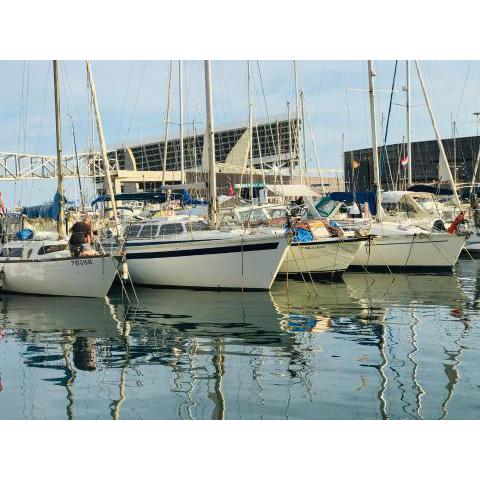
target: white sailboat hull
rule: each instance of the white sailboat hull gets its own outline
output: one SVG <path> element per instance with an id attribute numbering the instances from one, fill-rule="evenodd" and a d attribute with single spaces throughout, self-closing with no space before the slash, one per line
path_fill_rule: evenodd
<path id="1" fill-rule="evenodd" d="M 258 237 L 246 235 L 241 237 L 227 238 L 205 241 L 200 240 L 163 242 L 152 242 L 141 245 L 130 245 L 126 242 L 127 259 L 130 273 L 133 283 L 156 286 L 161 286 L 224 289 L 269 290 L 288 250 L 288 238 L 275 236 Z"/>
<path id="2" fill-rule="evenodd" d="M 364 244 L 363 240 L 352 238 L 343 239 L 331 238 L 328 238 L 304 243 L 292 243 L 289 249 L 287 256 L 282 264 L 279 272 L 284 275 L 308 274 L 329 276 L 339 274 L 347 269 L 353 260 L 359 249 Z"/>
<path id="3" fill-rule="evenodd" d="M 445 233 L 436 233 L 432 234 L 392 235 L 373 237 L 359 249 L 352 262 L 351 269 L 357 270 L 382 271 L 386 270 L 397 271 L 451 271 L 457 260 L 464 245 L 466 237 L 460 235 Z"/>
<path id="4" fill-rule="evenodd" d="M 471 253 L 480 253 L 480 235 L 475 231 L 471 233 L 471 234 L 465 243 L 465 250 L 466 250 Z"/>
<path id="5" fill-rule="evenodd" d="M 106 296 L 114 280 L 118 264 L 118 258 L 113 256 L 96 256 L 94 257 L 84 257 L 76 259 L 66 258 L 43 260 L 10 260 L 0 261 L 0 268 L 2 283 L 2 291 L 30 294 L 62 296 L 102 298 Z"/>

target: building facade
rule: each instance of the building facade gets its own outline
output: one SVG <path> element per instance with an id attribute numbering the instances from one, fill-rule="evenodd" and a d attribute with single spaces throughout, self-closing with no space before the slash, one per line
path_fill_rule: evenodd
<path id="1" fill-rule="evenodd" d="M 412 168 L 412 183 L 444 183 L 448 181 L 440 162 L 440 152 L 436 140 L 412 142 L 411 147 L 412 153 L 410 161 Z M 470 183 L 471 181 L 480 143 L 477 136 L 469 137 L 451 138 L 442 140 L 452 174 L 458 184 Z M 371 148 L 344 152 L 344 169 L 345 187 L 347 191 L 368 191 L 372 189 L 374 184 L 374 172 Z M 398 190 L 405 188 L 407 173 L 407 166 L 402 166 L 400 160 L 406 157 L 406 144 L 393 144 L 378 148 L 382 189 Z"/>

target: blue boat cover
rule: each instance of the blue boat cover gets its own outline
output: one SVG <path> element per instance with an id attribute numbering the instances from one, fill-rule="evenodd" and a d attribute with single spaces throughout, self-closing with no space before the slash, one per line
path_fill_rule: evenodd
<path id="1" fill-rule="evenodd" d="M 374 192 L 331 192 L 329 195 L 331 199 L 340 202 L 355 202 L 361 204 L 368 202 L 369 208 L 372 215 L 376 215 L 376 197 Z"/>
<path id="2" fill-rule="evenodd" d="M 16 238 L 20 240 L 28 240 L 32 238 L 33 238 L 34 233 L 31 229 L 25 228 L 16 233 Z"/>
<path id="3" fill-rule="evenodd" d="M 50 218 L 58 221 L 60 212 L 60 202 L 61 196 L 57 191 L 54 197 L 53 202 L 41 205 L 35 206 L 25 207 L 22 211 L 23 214 L 30 218 Z"/>
<path id="4" fill-rule="evenodd" d="M 299 242 L 304 242 L 304 243 L 313 241 L 313 236 L 311 232 L 305 229 L 300 228 L 296 228 L 295 231 L 294 241 Z"/>

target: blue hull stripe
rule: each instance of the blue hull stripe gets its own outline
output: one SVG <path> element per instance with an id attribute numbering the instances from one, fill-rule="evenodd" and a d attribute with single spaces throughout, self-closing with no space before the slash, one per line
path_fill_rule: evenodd
<path id="1" fill-rule="evenodd" d="M 142 259 L 161 258 L 180 257 L 193 256 L 206 255 L 223 254 L 254 251 L 271 250 L 275 250 L 280 243 L 276 242 L 274 243 L 268 243 L 240 245 L 220 247 L 203 248 L 184 250 L 156 251 L 158 252 L 127 252 L 127 259 Z"/>

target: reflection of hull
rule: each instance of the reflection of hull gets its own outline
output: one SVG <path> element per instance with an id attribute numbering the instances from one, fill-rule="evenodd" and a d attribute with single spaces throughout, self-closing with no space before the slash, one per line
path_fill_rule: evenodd
<path id="1" fill-rule="evenodd" d="M 0 306 L 4 324 L 10 328 L 28 330 L 32 332 L 53 332 L 74 331 L 76 336 L 109 337 L 116 337 L 120 334 L 110 305 L 104 299 L 90 298 L 53 298 L 42 296 L 32 296 L 26 297 L 21 295 L 5 294 L 0 296 Z"/>
<path id="2" fill-rule="evenodd" d="M 462 292 L 458 278 L 453 275 L 438 275 L 376 274 L 370 276 L 362 274 L 354 274 L 346 273 L 342 278 L 354 298 L 367 301 L 372 307 L 372 303 L 386 307 L 390 306 L 415 304 L 422 305 L 442 305 L 453 306 L 462 303 Z"/>
<path id="3" fill-rule="evenodd" d="M 118 263 L 118 258 L 109 256 L 98 256 L 96 257 L 86 257 L 77 259 L 63 258 L 44 260 L 20 260 L 0 261 L 0 267 L 2 271 L 3 281 L 2 290 L 12 292 L 39 295 L 50 295 L 59 296 L 105 298 L 114 280 Z"/>
<path id="4" fill-rule="evenodd" d="M 177 330 L 182 336 L 186 334 L 195 337 L 230 337 L 238 340 L 242 343 L 261 344 L 275 344 L 289 343 L 288 337 L 281 331 L 278 316 L 268 292 L 235 292 L 197 291 L 177 289 L 166 289 L 139 287 L 136 292 L 139 298 L 139 309 L 133 309 L 126 315 L 127 319 L 133 321 L 138 328 L 146 327 L 145 332 L 160 329 Z M 116 308 L 122 308 L 121 304 Z"/>
<path id="5" fill-rule="evenodd" d="M 286 258 L 280 268 L 279 273 L 283 275 L 298 274 L 326 275 L 326 276 L 345 271 L 349 266 L 363 242 L 362 240 L 354 238 L 341 239 L 337 238 L 328 238 L 305 243 L 294 243 L 291 245 Z"/>
<path id="6" fill-rule="evenodd" d="M 362 247 L 359 250 L 351 264 L 350 270 L 361 270 L 365 268 L 370 271 L 390 271 L 406 272 L 413 271 L 436 272 L 450 272 L 458 258 L 465 242 L 465 236 L 445 233 L 435 233 L 437 234 L 403 235 L 390 235 L 374 237 Z"/>
<path id="7" fill-rule="evenodd" d="M 159 242 L 137 246 L 132 246 L 127 243 L 127 258 L 130 272 L 133 282 L 144 285 L 185 287 L 215 289 L 234 289 L 267 290 L 271 287 L 288 247 L 287 237 L 266 236 L 262 237 L 244 235 L 231 238 L 215 239 L 208 241 Z"/>

